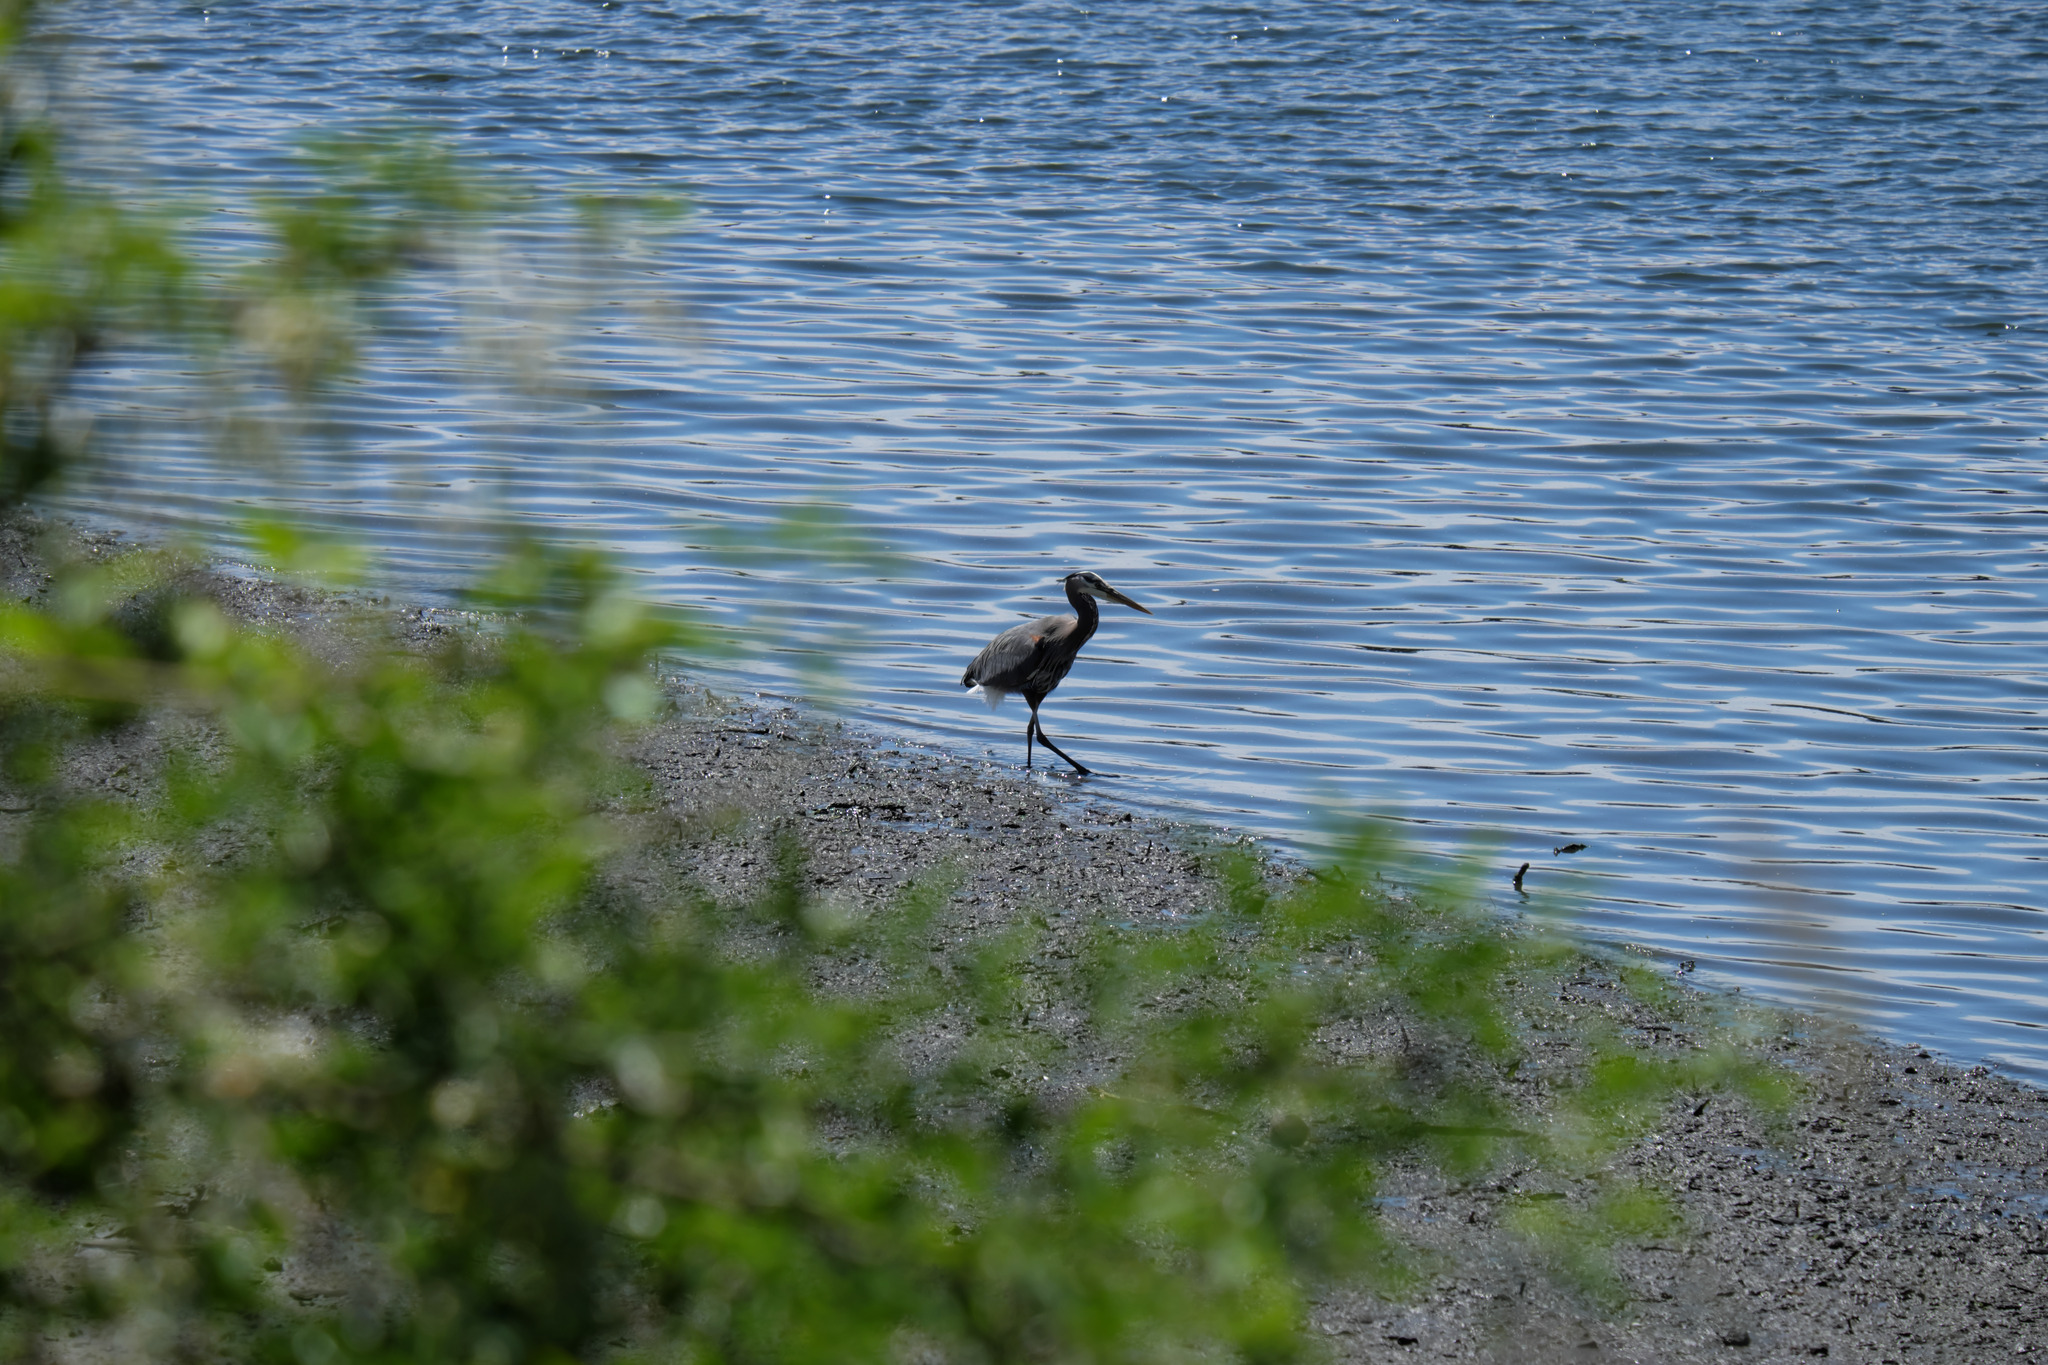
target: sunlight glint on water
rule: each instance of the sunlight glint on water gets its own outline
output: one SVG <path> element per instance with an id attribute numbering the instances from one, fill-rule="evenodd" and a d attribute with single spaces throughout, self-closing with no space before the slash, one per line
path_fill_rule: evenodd
<path id="1" fill-rule="evenodd" d="M 1500 881 L 1531 860 L 1530 887 L 1585 898 L 1595 927 L 1788 999 L 1825 1000 L 1952 1054 L 2048 1073 L 2042 940 L 2044 640 L 2043 239 L 2048 213 L 2048 12 L 2021 4 L 1407 6 L 1157 4 L 1104 15 L 1065 6 L 619 6 L 544 16 L 527 6 L 426 4 L 387 12 L 319 3 L 100 14 L 78 54 L 169 190 L 235 196 L 278 183 L 296 131 L 394 115 L 447 122 L 465 144 L 530 177 L 692 193 L 691 230 L 633 277 L 680 314 L 630 317 L 573 353 L 590 401 L 510 405 L 426 343 L 381 355 L 347 407 L 358 455 L 305 467 L 284 502 L 370 537 L 411 591 L 455 582 L 479 547 L 451 530 L 509 509 L 613 547 L 662 595 L 738 616 L 778 608 L 860 648 L 857 714 L 905 737 L 1017 762 L 1023 710 L 992 718 L 956 687 L 960 666 L 995 629 L 1049 606 L 1067 568 L 1095 567 L 1159 615 L 1114 611 L 1046 713 L 1063 746 L 1117 776 L 1090 790 L 1306 844 L 1316 800 L 1392 809 L 1432 848 L 1496 830 Z M 745 529 L 812 495 L 844 504 L 911 566 L 900 580 L 816 586 L 706 567 L 706 526 Z M 195 432 L 70 498 L 75 508 L 221 527 L 265 482 L 207 461 Z M 104 406 L 135 417 L 185 401 L 142 374 L 107 384 Z"/>

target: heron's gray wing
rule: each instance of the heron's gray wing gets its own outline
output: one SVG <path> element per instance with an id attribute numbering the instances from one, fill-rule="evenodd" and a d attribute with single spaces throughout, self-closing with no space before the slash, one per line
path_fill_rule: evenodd
<path id="1" fill-rule="evenodd" d="M 968 687 L 979 685 L 989 689 L 1007 692 L 1021 691 L 1028 680 L 1034 676 L 1047 651 L 1075 627 L 1075 618 L 1066 616 L 1047 616 L 1021 624 L 999 634 L 974 658 L 963 674 L 962 685 Z"/>

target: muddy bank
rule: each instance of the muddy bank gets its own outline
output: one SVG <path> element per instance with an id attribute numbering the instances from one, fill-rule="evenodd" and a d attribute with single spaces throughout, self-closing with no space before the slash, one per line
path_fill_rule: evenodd
<path id="1" fill-rule="evenodd" d="M 1768 1048 L 1806 1083 L 1804 1100 L 1775 1132 L 1741 1108 L 1714 1100 L 1677 1106 L 1622 1162 L 1679 1203 L 1691 1226 L 1620 1256 L 1633 1302 L 1611 1318 L 1557 1283 L 1500 1224 L 1510 1201 L 1530 1194 L 1513 1171 L 1462 1188 L 1417 1170 L 1390 1181 L 1383 1216 L 1442 1265 L 1418 1297 L 1400 1305 L 1340 1294 L 1325 1301 L 1315 1321 L 1339 1360 L 1465 1359 L 1510 1361 L 1967 1360 L 2047 1350 L 2048 1223 L 2048 1095 L 1979 1068 L 1964 1070 L 1819 1019 L 1773 1014 Z M 950 864 L 963 880 L 949 928 L 963 940 L 1026 915 L 1076 923 L 1096 915 L 1143 923 L 1199 912 L 1214 894 L 1201 875 L 1202 833 L 1131 817 L 1097 789 L 945 758 L 772 708 L 739 708 L 670 721 L 637 751 L 668 806 L 702 829 L 681 860 L 708 884 L 737 890 L 766 869 L 775 829 L 801 831 L 817 891 L 858 903 L 879 901 L 911 876 Z M 1682 1048 L 1690 1027 L 1703 1032 L 1725 1003 L 1693 993 L 1675 1017 L 1653 1016 L 1625 1002 L 1595 956 L 1560 1000 L 1568 1013 L 1601 1011 L 1648 1043 Z M 1084 1058 L 1064 1084 L 1088 1083 Z M 1568 1185 L 1536 1189 L 1572 1197 Z"/>
<path id="2" fill-rule="evenodd" d="M 1805 1081 L 1803 1099 L 1780 1128 L 1708 1096 L 1684 1102 L 1620 1160 L 1679 1204 L 1688 1224 L 1620 1255 L 1630 1303 L 1611 1315 L 1559 1284 L 1502 1225 L 1509 1203 L 1535 1196 L 1573 1200 L 1576 1188 L 1512 1169 L 1460 1186 L 1422 1169 L 1393 1172 L 1382 1196 L 1383 1217 L 1424 1255 L 1430 1271 L 1407 1302 L 1335 1292 L 1319 1305 L 1314 1321 L 1336 1359 L 1917 1361 L 2012 1358 L 2048 1348 L 2040 1322 L 2048 1259 L 2048 1096 L 1981 1070 L 1961 1070 L 1824 1022 L 1790 1015 L 1762 1017 L 1772 1052 Z M 1049 926 L 1048 953 L 1098 919 L 1164 926 L 1215 903 L 1201 857 L 1213 836 L 1119 810 L 1111 788 L 951 757 L 769 705 L 751 705 L 679 685 L 674 712 L 635 743 L 662 833 L 623 859 L 615 875 L 654 897 L 686 885 L 739 894 L 769 875 L 782 837 L 799 836 L 814 892 L 852 914 L 879 913 L 914 878 L 947 875 L 954 887 L 931 948 L 940 955 L 1029 917 Z M 218 567 L 188 580 L 250 626 L 289 632 L 338 657 L 368 634 L 419 647 L 473 623 L 462 613 L 309 592 Z M 1548 1019 L 1601 1015 L 1655 1048 L 1682 1048 L 1725 1014 L 1728 1002 L 1688 993 L 1672 1014 L 1652 1014 L 1624 1000 L 1595 954 L 1556 998 L 1529 1002 L 1533 1060 L 1521 1082 L 1534 1093 L 1572 1044 Z M 72 773 L 81 785 L 139 795 L 165 747 L 208 741 L 189 727 L 149 718 L 94 744 Z M 17 516 L 0 525 L 0 584 L 20 601 L 48 592 L 38 523 Z M 1053 1088 L 1089 1085 L 1115 1065 L 1078 1039 Z M 65 552 L 100 559 L 121 553 L 120 537 L 77 531 Z"/>

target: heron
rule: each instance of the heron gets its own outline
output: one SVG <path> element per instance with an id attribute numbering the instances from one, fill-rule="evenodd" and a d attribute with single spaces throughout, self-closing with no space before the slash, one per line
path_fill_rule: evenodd
<path id="1" fill-rule="evenodd" d="M 982 695 L 993 711 L 1010 693 L 1022 693 L 1031 709 L 1026 731 L 1027 769 L 1032 766 L 1034 741 L 1045 746 L 1083 776 L 1092 772 L 1064 752 L 1045 735 L 1039 720 L 1039 706 L 1069 672 L 1081 648 L 1093 636 L 1100 622 L 1096 599 L 1117 603 L 1149 615 L 1152 611 L 1114 588 L 1096 573 L 1084 571 L 1066 575 L 1063 589 L 1075 615 L 1041 617 L 1002 632 L 980 651 L 962 675 L 962 686 Z"/>

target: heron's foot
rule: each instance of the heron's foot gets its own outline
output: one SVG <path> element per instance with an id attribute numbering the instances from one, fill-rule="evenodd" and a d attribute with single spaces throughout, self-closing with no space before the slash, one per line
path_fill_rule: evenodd
<path id="1" fill-rule="evenodd" d="M 1073 759 L 1047 736 L 1041 724 L 1037 723 L 1034 715 L 1035 740 L 1037 744 L 1046 748 L 1055 755 L 1067 763 L 1080 775 L 1089 775 L 1091 771 Z M 1031 752 L 1030 747 L 1027 743 L 1027 755 Z"/>

